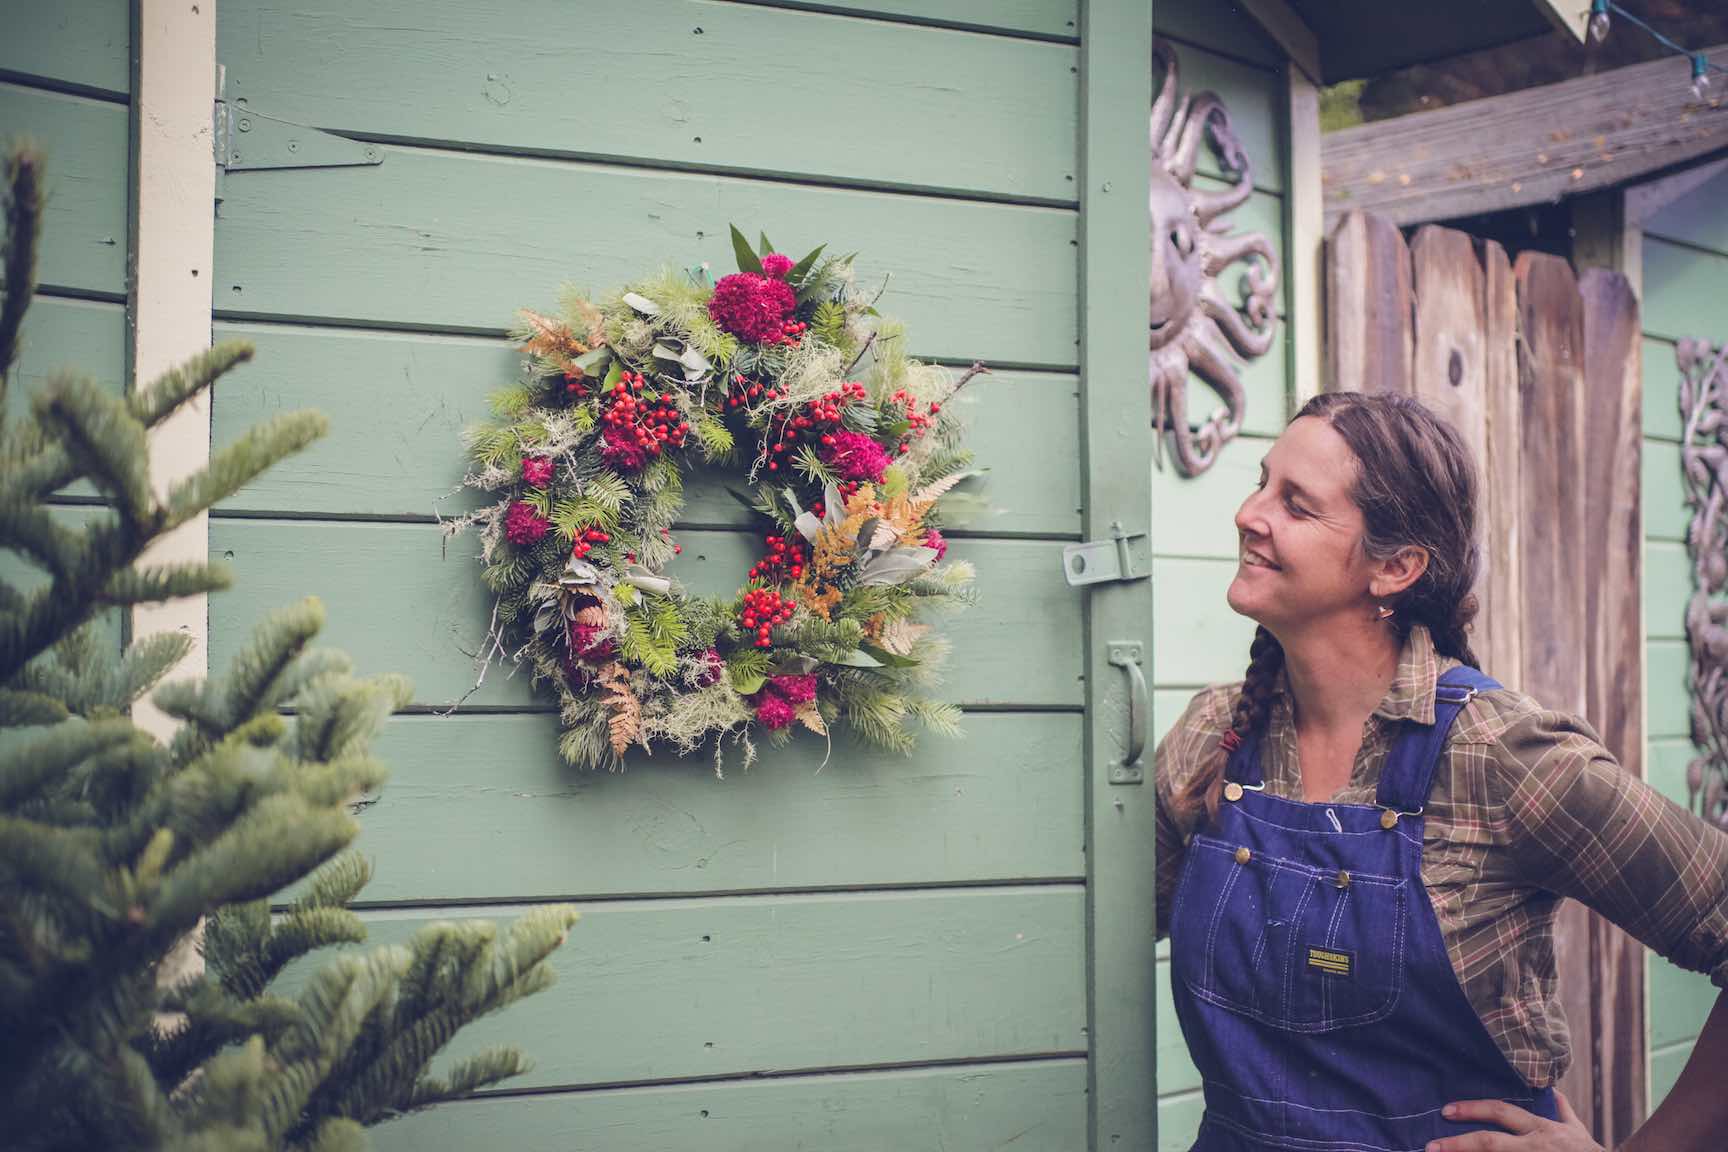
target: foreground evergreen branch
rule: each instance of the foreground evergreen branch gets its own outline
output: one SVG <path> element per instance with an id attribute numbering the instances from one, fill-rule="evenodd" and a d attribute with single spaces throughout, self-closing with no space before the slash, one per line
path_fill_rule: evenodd
<path id="1" fill-rule="evenodd" d="M 215 454 L 208 467 L 159 496 L 149 480 L 147 432 L 252 354 L 244 344 L 214 348 L 123 400 L 74 375 L 55 378 L 32 402 L 28 418 L 0 428 L 0 544 L 41 572 L 28 588 L 0 582 L 0 988 L 0 1144 L 7 1149 L 352 1149 L 365 1147 L 364 1127 L 495 1084 L 527 1066 L 515 1050 L 483 1050 L 430 1075 L 431 1064 L 465 1024 L 546 987 L 554 977 L 548 961 L 576 918 L 569 907 L 542 908 L 501 933 L 488 923 L 429 924 L 404 945 L 317 958 L 317 949 L 364 942 L 365 928 L 349 906 L 371 874 L 362 859 L 343 851 L 358 833 L 352 802 L 382 785 L 387 771 L 369 752 L 374 733 L 411 695 L 400 676 L 357 677 L 341 654 L 310 647 L 324 620 L 321 605 L 308 599 L 265 618 L 220 679 L 156 684 L 189 650 L 181 635 L 142 636 L 120 653 L 100 617 L 118 607 L 216 591 L 229 583 L 224 568 L 202 563 L 138 569 L 143 550 L 322 434 L 323 418 L 305 412 L 278 417 Z M 0 325 L 0 385 L 14 362 L 35 259 L 41 161 L 25 152 L 9 161 Z M 95 486 L 106 506 L 75 522 L 47 498 L 78 478 Z M 151 690 L 154 705 L 181 725 L 167 747 L 131 723 L 129 710 Z M 170 954 L 202 929 L 203 971 L 174 977 Z M 268 901 L 288 889 L 298 898 L 273 915 Z"/>

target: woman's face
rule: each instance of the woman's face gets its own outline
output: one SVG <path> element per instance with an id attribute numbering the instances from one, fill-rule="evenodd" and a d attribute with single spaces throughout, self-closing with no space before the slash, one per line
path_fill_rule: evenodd
<path id="1" fill-rule="evenodd" d="M 1239 567 L 1226 595 L 1233 610 L 1267 627 L 1276 636 L 1285 636 L 1322 621 L 1355 613 L 1371 616 L 1375 604 L 1370 587 L 1380 566 L 1369 560 L 1361 546 L 1365 528 L 1362 515 L 1349 494 L 1359 465 L 1346 442 L 1325 418 L 1303 417 L 1289 425 L 1264 458 L 1259 486 L 1242 504 L 1235 517 L 1240 546 Z"/>

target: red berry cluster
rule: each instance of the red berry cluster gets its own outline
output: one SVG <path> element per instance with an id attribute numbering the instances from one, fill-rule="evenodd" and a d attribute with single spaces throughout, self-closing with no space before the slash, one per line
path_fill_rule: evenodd
<path id="1" fill-rule="evenodd" d="M 771 401 L 777 399 L 779 394 L 776 389 L 750 380 L 742 374 L 735 373 L 728 394 L 726 405 L 729 411 L 744 408 L 759 398 Z"/>
<path id="2" fill-rule="evenodd" d="M 636 447 L 651 455 L 659 454 L 663 446 L 682 447 L 689 432 L 689 424 L 682 420 L 677 409 L 667 400 L 644 401 L 638 397 L 648 383 L 642 373 L 624 372 L 603 400 L 604 411 L 602 419 L 614 433 L 608 440 L 616 440 L 618 433 L 624 433 L 626 442 L 633 437 Z"/>
<path id="3" fill-rule="evenodd" d="M 800 436 L 827 446 L 834 444 L 833 432 L 841 427 L 841 409 L 845 404 L 867 399 L 868 391 L 862 383 L 847 381 L 835 390 L 806 403 L 802 412 L 792 416 L 777 415 L 771 420 L 769 429 L 770 453 L 768 470 L 779 471 L 779 463 L 773 456 L 789 451 Z"/>
<path id="4" fill-rule="evenodd" d="M 801 342 L 799 338 L 809 327 L 807 323 L 798 321 L 794 318 L 788 317 L 782 324 L 782 334 L 777 342 L 793 348 L 799 347 Z"/>
<path id="5" fill-rule="evenodd" d="M 941 409 L 940 402 L 929 403 L 926 413 L 918 413 L 916 399 L 905 390 L 898 390 L 890 396 L 888 403 L 898 408 L 908 425 L 908 431 L 902 438 L 897 448 L 897 454 L 903 454 L 909 451 L 910 440 L 921 437 L 929 431 Z"/>
<path id="6" fill-rule="evenodd" d="M 744 593 L 740 622 L 745 632 L 756 632 L 754 646 L 760 648 L 771 648 L 771 631 L 774 626 L 784 623 L 791 618 L 795 604 L 791 597 L 781 597 L 775 590 L 764 588 L 749 589 Z"/>
<path id="7" fill-rule="evenodd" d="M 572 555 L 579 559 L 584 558 L 592 549 L 595 545 L 609 543 L 611 538 L 607 533 L 597 528 L 587 528 L 579 534 L 573 546 Z"/>
<path id="8" fill-rule="evenodd" d="M 670 542 L 670 529 L 664 527 L 660 530 L 662 535 Z M 673 545 L 673 551 L 675 555 L 681 554 L 682 550 L 682 546 L 675 543 Z"/>
<path id="9" fill-rule="evenodd" d="M 769 551 L 766 556 L 749 570 L 749 579 L 767 584 L 776 584 L 789 580 L 797 580 L 802 576 L 809 559 L 808 547 L 802 539 L 796 537 L 789 539 L 776 535 L 769 535 L 764 538 Z"/>

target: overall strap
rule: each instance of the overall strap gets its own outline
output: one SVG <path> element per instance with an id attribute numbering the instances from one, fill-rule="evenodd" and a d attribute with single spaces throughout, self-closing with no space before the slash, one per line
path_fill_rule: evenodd
<path id="1" fill-rule="evenodd" d="M 1430 726 L 1406 721 L 1391 750 L 1381 773 L 1376 799 L 1378 806 L 1403 813 L 1418 813 L 1425 806 L 1448 732 L 1465 705 L 1478 693 L 1501 688 L 1499 683 L 1476 669 L 1461 664 L 1441 675 L 1436 684 L 1435 722 Z"/>

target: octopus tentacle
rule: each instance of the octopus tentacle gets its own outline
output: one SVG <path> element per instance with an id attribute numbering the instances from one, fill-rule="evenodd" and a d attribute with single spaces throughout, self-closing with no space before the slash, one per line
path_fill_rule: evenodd
<path id="1" fill-rule="evenodd" d="M 1257 357 L 1263 355 L 1270 349 L 1275 333 L 1270 310 L 1266 309 L 1264 326 L 1250 327 L 1249 320 L 1217 295 L 1214 284 L 1209 283 L 1200 295 L 1200 304 L 1205 313 L 1212 319 L 1237 353 L 1246 357 Z"/>
<path id="2" fill-rule="evenodd" d="M 1164 137 L 1172 122 L 1172 116 L 1175 111 L 1180 84 L 1179 66 L 1174 49 L 1167 41 L 1159 39 L 1154 41 L 1154 59 L 1164 67 L 1164 79 L 1153 105 L 1150 120 L 1150 142 L 1154 152 L 1162 152 Z"/>
<path id="3" fill-rule="evenodd" d="M 1246 202 L 1254 189 L 1251 180 L 1244 178 L 1222 190 L 1214 191 L 1192 190 L 1192 196 L 1198 221 L 1203 227 L 1210 224 L 1214 219 Z"/>
<path id="4" fill-rule="evenodd" d="M 1229 168 L 1236 171 L 1247 163 L 1240 144 L 1230 127 L 1228 113 L 1221 99 L 1215 92 L 1205 91 L 1191 97 L 1185 121 L 1181 124 L 1181 134 L 1172 150 L 1168 166 L 1172 174 L 1186 184 L 1191 180 L 1195 170 L 1200 143 L 1209 130 L 1215 145 Z"/>
<path id="5" fill-rule="evenodd" d="M 1190 350 L 1191 367 L 1218 393 L 1225 406 L 1211 418 L 1220 433 L 1222 442 L 1232 439 L 1240 432 L 1245 415 L 1246 391 L 1234 363 L 1210 327 L 1205 327 Z"/>

